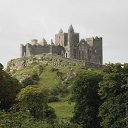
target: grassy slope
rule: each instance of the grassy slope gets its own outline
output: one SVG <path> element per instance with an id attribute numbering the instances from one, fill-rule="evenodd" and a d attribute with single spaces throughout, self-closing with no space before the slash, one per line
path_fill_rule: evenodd
<path id="1" fill-rule="evenodd" d="M 62 80 L 57 74 L 55 71 L 52 71 L 53 67 L 54 69 L 55 67 L 47 66 L 46 65 L 43 70 L 39 77 L 38 85 L 41 86 L 43 86 L 51 90 L 52 89 L 56 87 L 57 85 L 61 85 L 62 84 Z M 61 119 L 69 120 L 72 116 L 73 109 L 74 105 L 74 103 L 69 104 L 66 100 L 69 95 L 68 93 L 66 96 L 62 97 L 60 102 L 55 102 L 49 103 L 50 106 L 54 108 L 58 118 Z M 70 77 L 73 73 L 84 69 L 82 69 L 79 67 L 75 66 L 71 67 L 67 66 L 65 67 L 56 67 L 56 68 L 58 71 L 62 73 L 64 78 Z M 13 72 L 13 76 L 15 76 L 25 74 L 32 74 L 38 70 L 37 67 L 39 66 L 35 65 L 37 66 L 35 69 L 35 66 L 31 66 L 27 67 L 24 69 L 17 71 L 14 73 Z M 70 84 L 69 85 L 70 87 Z"/>
<path id="2" fill-rule="evenodd" d="M 70 120 L 70 119 L 73 115 L 73 113 L 74 103 L 68 103 L 68 101 L 60 101 L 62 102 L 57 102 L 49 103 L 50 106 L 54 108 L 58 118 L 64 120 Z"/>
<path id="3" fill-rule="evenodd" d="M 61 81 L 60 81 L 59 77 L 57 77 L 56 73 L 55 73 L 51 71 L 52 67 L 47 67 L 49 66 L 45 67 L 45 68 L 41 75 L 40 74 L 40 79 L 38 83 L 38 85 L 46 87 L 46 88 L 51 89 L 58 85 Z"/>

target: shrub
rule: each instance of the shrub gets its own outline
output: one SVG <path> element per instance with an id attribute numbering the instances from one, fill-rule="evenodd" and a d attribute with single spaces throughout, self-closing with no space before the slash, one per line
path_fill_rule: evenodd
<path id="1" fill-rule="evenodd" d="M 0 66 L 1 67 L 0 74 L 0 109 L 6 109 L 6 110 L 10 108 L 15 102 L 16 95 L 17 95 L 21 88 L 21 86 L 18 80 L 12 77 L 7 73 L 3 70 L 2 71 L 3 67 L 1 63 Z"/>
<path id="2" fill-rule="evenodd" d="M 39 81 L 39 76 L 36 74 L 33 75 L 25 79 L 21 82 L 22 86 L 25 87 L 29 85 L 33 85 L 37 84 L 38 79 Z"/>
<path id="3" fill-rule="evenodd" d="M 48 100 L 49 104 L 51 102 L 56 102 L 60 101 L 59 97 L 52 95 L 51 95 Z"/>
<path id="4" fill-rule="evenodd" d="M 20 93 L 18 94 L 17 99 L 20 103 L 20 105 L 21 109 L 25 110 L 29 110 L 31 114 L 35 119 L 40 120 L 49 119 L 49 116 L 48 118 L 46 113 L 48 109 L 49 111 L 49 107 L 47 103 L 48 103 L 48 95 L 49 93 L 47 89 L 38 87 L 39 86 L 27 86 L 27 87 L 22 89 Z M 53 110 L 51 113 L 53 116 L 53 112 L 52 114 Z"/>

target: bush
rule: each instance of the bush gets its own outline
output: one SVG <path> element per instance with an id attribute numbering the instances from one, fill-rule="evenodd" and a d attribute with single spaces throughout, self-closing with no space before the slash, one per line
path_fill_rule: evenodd
<path id="1" fill-rule="evenodd" d="M 51 102 L 56 102 L 60 101 L 59 97 L 52 95 L 51 95 L 48 100 L 49 104 Z"/>
<path id="2" fill-rule="evenodd" d="M 46 126 L 49 125 L 44 122 L 41 122 L 35 121 L 35 119 L 31 116 L 29 112 L 23 112 L 21 111 L 17 112 L 11 111 L 13 112 L 8 112 L 0 111 L 0 128 L 43 128 L 41 127 L 45 128 L 49 128 L 44 126 Z"/>
<path id="3" fill-rule="evenodd" d="M 17 95 L 21 88 L 21 86 L 17 79 L 16 79 L 12 77 L 7 73 L 3 70 L 2 71 L 3 67 L 1 63 L 0 65 L 0 69 L 1 67 L 0 74 L 0 109 L 4 109 L 6 110 L 10 108 L 15 102 L 16 95 Z"/>
<path id="4" fill-rule="evenodd" d="M 27 86 L 27 87 L 22 89 L 20 93 L 18 94 L 17 99 L 20 103 L 20 108 L 23 110 L 29 110 L 31 114 L 34 118 L 38 120 L 42 120 L 49 119 L 49 116 L 48 118 L 46 113 L 48 109 L 49 111 L 49 107 L 47 103 L 48 103 L 48 95 L 49 93 L 47 89 L 38 87 L 39 86 Z M 52 114 L 53 110 L 51 113 L 53 116 L 53 112 Z"/>
<path id="5" fill-rule="evenodd" d="M 33 118 L 30 114 L 29 112 L 21 112 L 23 111 L 17 112 L 12 112 L 14 111 L 8 112 L 0 111 L 0 128 L 81 128 L 78 125 L 70 123 L 71 122 L 62 122 L 56 121 L 53 123 L 54 122 L 49 122 L 49 123 L 45 121 L 38 121 Z M 50 114 L 54 112 L 51 112 L 54 110 L 50 108 L 49 108 L 46 113 L 50 115 L 52 115 Z"/>
<path id="6" fill-rule="evenodd" d="M 37 84 L 38 79 L 39 81 L 39 76 L 36 74 L 32 75 L 32 76 L 25 79 L 21 82 L 22 86 L 25 87 L 29 85 L 33 85 Z"/>

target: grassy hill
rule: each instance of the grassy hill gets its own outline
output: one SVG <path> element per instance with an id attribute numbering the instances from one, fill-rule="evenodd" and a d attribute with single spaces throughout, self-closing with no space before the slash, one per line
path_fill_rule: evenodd
<path id="1" fill-rule="evenodd" d="M 34 64 L 30 65 L 25 67 L 25 68 L 11 72 L 10 73 L 10 74 L 18 79 L 24 87 L 28 86 L 29 85 L 34 85 L 42 87 L 49 89 L 50 93 L 49 100 L 49 105 L 54 108 L 58 118 L 61 119 L 65 120 L 69 120 L 72 116 L 73 113 L 74 103 L 69 103 L 68 101 L 70 97 L 70 95 L 72 83 L 73 78 L 77 75 L 77 72 L 81 70 L 85 70 L 85 69 L 79 66 L 63 66 L 59 67 L 49 66 L 37 64 Z"/>

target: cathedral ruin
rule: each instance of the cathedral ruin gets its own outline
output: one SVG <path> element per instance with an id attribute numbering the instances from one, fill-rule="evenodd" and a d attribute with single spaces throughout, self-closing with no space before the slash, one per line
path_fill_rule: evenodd
<path id="1" fill-rule="evenodd" d="M 83 60 L 89 62 L 98 64 L 102 65 L 103 61 L 102 48 L 102 37 L 92 37 L 84 39 L 79 39 L 79 33 L 75 33 L 74 29 L 72 25 L 70 25 L 70 26 L 67 33 L 63 32 L 62 28 L 55 36 L 55 41 L 54 43 L 51 39 L 51 44 L 48 44 L 46 40 L 44 39 L 43 39 L 40 41 L 39 41 L 36 39 L 31 40 L 31 43 L 27 43 L 26 45 L 21 44 L 21 57 L 26 57 L 36 55 L 45 54 L 49 54 L 62 56 L 66 58 L 76 59 L 79 60 Z"/>

